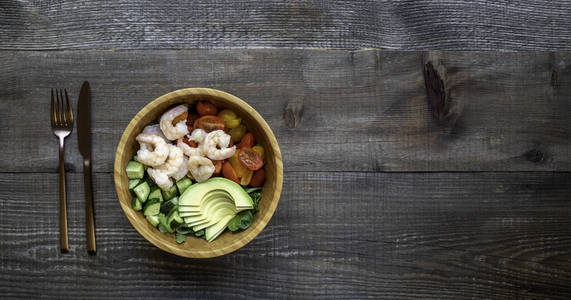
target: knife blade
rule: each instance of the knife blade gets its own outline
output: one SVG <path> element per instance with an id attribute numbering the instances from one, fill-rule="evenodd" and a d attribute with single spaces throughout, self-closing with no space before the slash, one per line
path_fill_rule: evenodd
<path id="1" fill-rule="evenodd" d="M 86 81 L 82 84 L 80 92 L 78 102 L 77 125 L 77 129 L 79 150 L 82 155 L 85 159 L 91 159 L 91 129 L 90 102 L 91 96 L 89 83 Z"/>
<path id="2" fill-rule="evenodd" d="M 91 167 L 91 112 L 90 108 L 91 96 L 90 87 L 89 83 L 86 81 L 82 84 L 79 96 L 77 110 L 77 130 L 79 150 L 84 159 L 83 167 L 84 175 L 84 180 L 86 224 L 86 230 L 87 248 L 89 254 L 95 254 L 96 250 L 94 216 L 93 201 Z"/>

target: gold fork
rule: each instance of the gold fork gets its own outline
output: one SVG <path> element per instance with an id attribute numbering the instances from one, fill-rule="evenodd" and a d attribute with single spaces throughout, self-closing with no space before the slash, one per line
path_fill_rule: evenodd
<path id="1" fill-rule="evenodd" d="M 72 108 L 69 103 L 69 99 L 66 88 L 65 90 L 65 106 L 64 103 L 64 94 L 61 89 L 56 90 L 56 103 L 54 103 L 54 91 L 52 88 L 51 93 L 51 110 L 50 114 L 51 118 L 51 125 L 53 133 L 59 138 L 59 188 L 60 208 L 59 215 L 60 237 L 60 249 L 63 254 L 69 252 L 68 239 L 67 217 L 66 200 L 66 184 L 64 162 L 64 142 L 66 137 L 72 132 L 74 119 Z"/>

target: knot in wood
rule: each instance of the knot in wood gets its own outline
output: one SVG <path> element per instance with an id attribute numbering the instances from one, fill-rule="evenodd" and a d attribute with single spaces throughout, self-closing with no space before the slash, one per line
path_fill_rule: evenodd
<path id="1" fill-rule="evenodd" d="M 545 157 L 545 153 L 543 151 L 534 148 L 530 150 L 524 154 L 524 157 L 528 160 L 535 163 L 540 163 L 544 161 Z"/>
<path id="2" fill-rule="evenodd" d="M 287 126 L 291 128 L 296 128 L 299 124 L 301 122 L 301 118 L 303 113 L 303 104 L 298 100 L 292 100 L 287 102 L 287 104 L 284 110 L 284 120 Z"/>

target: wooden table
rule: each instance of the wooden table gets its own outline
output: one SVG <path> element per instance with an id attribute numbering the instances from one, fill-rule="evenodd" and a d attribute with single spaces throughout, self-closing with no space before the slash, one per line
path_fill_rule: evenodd
<path id="1" fill-rule="evenodd" d="M 232 298 L 442 298 L 571 299 L 571 53 L 571 6 L 569 1 L 282 1 L 194 1 L 174 4 L 155 1 L 98 1 L 6 2 L 0 3 L 0 182 L 0 297 L 97 298 L 151 297 Z M 125 219 L 115 195 L 112 174 L 115 148 L 126 124 L 145 103 L 167 92 L 184 87 L 213 87 L 238 95 L 259 111 L 275 132 L 284 158 L 284 188 L 278 209 L 268 226 L 255 240 L 235 253 L 212 259 L 187 259 L 164 253 L 141 237 Z M 82 80 L 90 80 L 93 93 L 93 162 L 98 255 L 86 255 L 82 166 L 75 130 L 67 141 L 68 207 L 71 252 L 58 253 L 57 141 L 49 129 L 49 88 L 67 86 L 75 103 Z M 535 50 L 530 52 L 427 51 L 438 50 Z"/>

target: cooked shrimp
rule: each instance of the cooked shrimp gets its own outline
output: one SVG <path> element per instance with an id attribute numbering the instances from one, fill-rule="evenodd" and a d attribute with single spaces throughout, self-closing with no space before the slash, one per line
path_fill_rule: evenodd
<path id="1" fill-rule="evenodd" d="M 160 188 L 165 191 L 167 191 L 173 186 L 173 182 L 165 172 L 159 169 L 148 168 L 147 171 L 148 174 L 151 178 L 157 185 Z"/>
<path id="2" fill-rule="evenodd" d="M 203 143 L 206 136 L 207 136 L 207 132 L 201 129 L 195 129 L 193 131 L 188 139 L 191 141 L 193 141 L 199 144 Z"/>
<path id="3" fill-rule="evenodd" d="M 155 169 L 163 171 L 167 176 L 172 176 L 178 172 L 181 166 L 184 162 L 184 156 L 182 150 L 175 146 L 169 144 L 169 154 L 167 159 L 165 163 L 155 168 Z"/>
<path id="4" fill-rule="evenodd" d="M 197 182 L 202 182 L 210 178 L 215 170 L 215 168 L 211 160 L 205 157 L 199 156 L 190 156 L 188 162 L 188 168 L 191 174 Z"/>
<path id="5" fill-rule="evenodd" d="M 161 189 L 166 190 L 170 189 L 172 187 L 173 183 L 169 176 L 173 176 L 178 173 L 181 167 L 184 163 L 184 156 L 181 150 L 177 147 L 169 144 L 169 152 L 168 157 L 165 163 L 157 167 L 147 169 L 147 172 L 151 178 Z"/>
<path id="6" fill-rule="evenodd" d="M 177 117 L 185 113 L 188 109 L 186 105 L 179 105 L 169 110 L 162 115 L 160 119 L 160 128 L 166 137 L 170 140 L 175 140 L 182 137 L 188 133 L 188 129 L 185 120 L 182 120 L 173 126 L 172 121 Z"/>
<path id="7" fill-rule="evenodd" d="M 144 128 L 142 132 L 143 133 L 147 133 L 153 135 L 159 136 L 168 142 L 167 138 L 165 136 L 160 128 L 160 125 L 158 124 L 154 125 L 149 125 Z"/>
<path id="8" fill-rule="evenodd" d="M 228 147 L 231 137 L 222 130 L 217 130 L 211 132 L 207 134 L 202 145 L 201 146 L 203 154 L 204 154 L 213 160 L 222 160 L 231 157 L 235 152 L 237 146 Z"/>
<path id="9" fill-rule="evenodd" d="M 183 138 L 181 138 L 177 140 L 177 147 L 181 149 L 185 155 L 189 156 L 202 156 L 202 151 L 200 147 L 198 147 L 194 148 L 189 145 L 183 141 Z"/>
<path id="10" fill-rule="evenodd" d="M 188 158 L 186 157 L 183 158 L 183 162 L 180 166 L 176 173 L 175 173 L 171 176 L 177 181 L 185 177 L 188 172 Z"/>
<path id="11" fill-rule="evenodd" d="M 145 133 L 141 133 L 135 138 L 140 144 L 140 148 L 137 153 L 137 159 L 142 163 L 148 166 L 154 167 L 163 164 L 166 160 L 169 154 L 169 145 L 162 138 L 158 136 Z"/>

